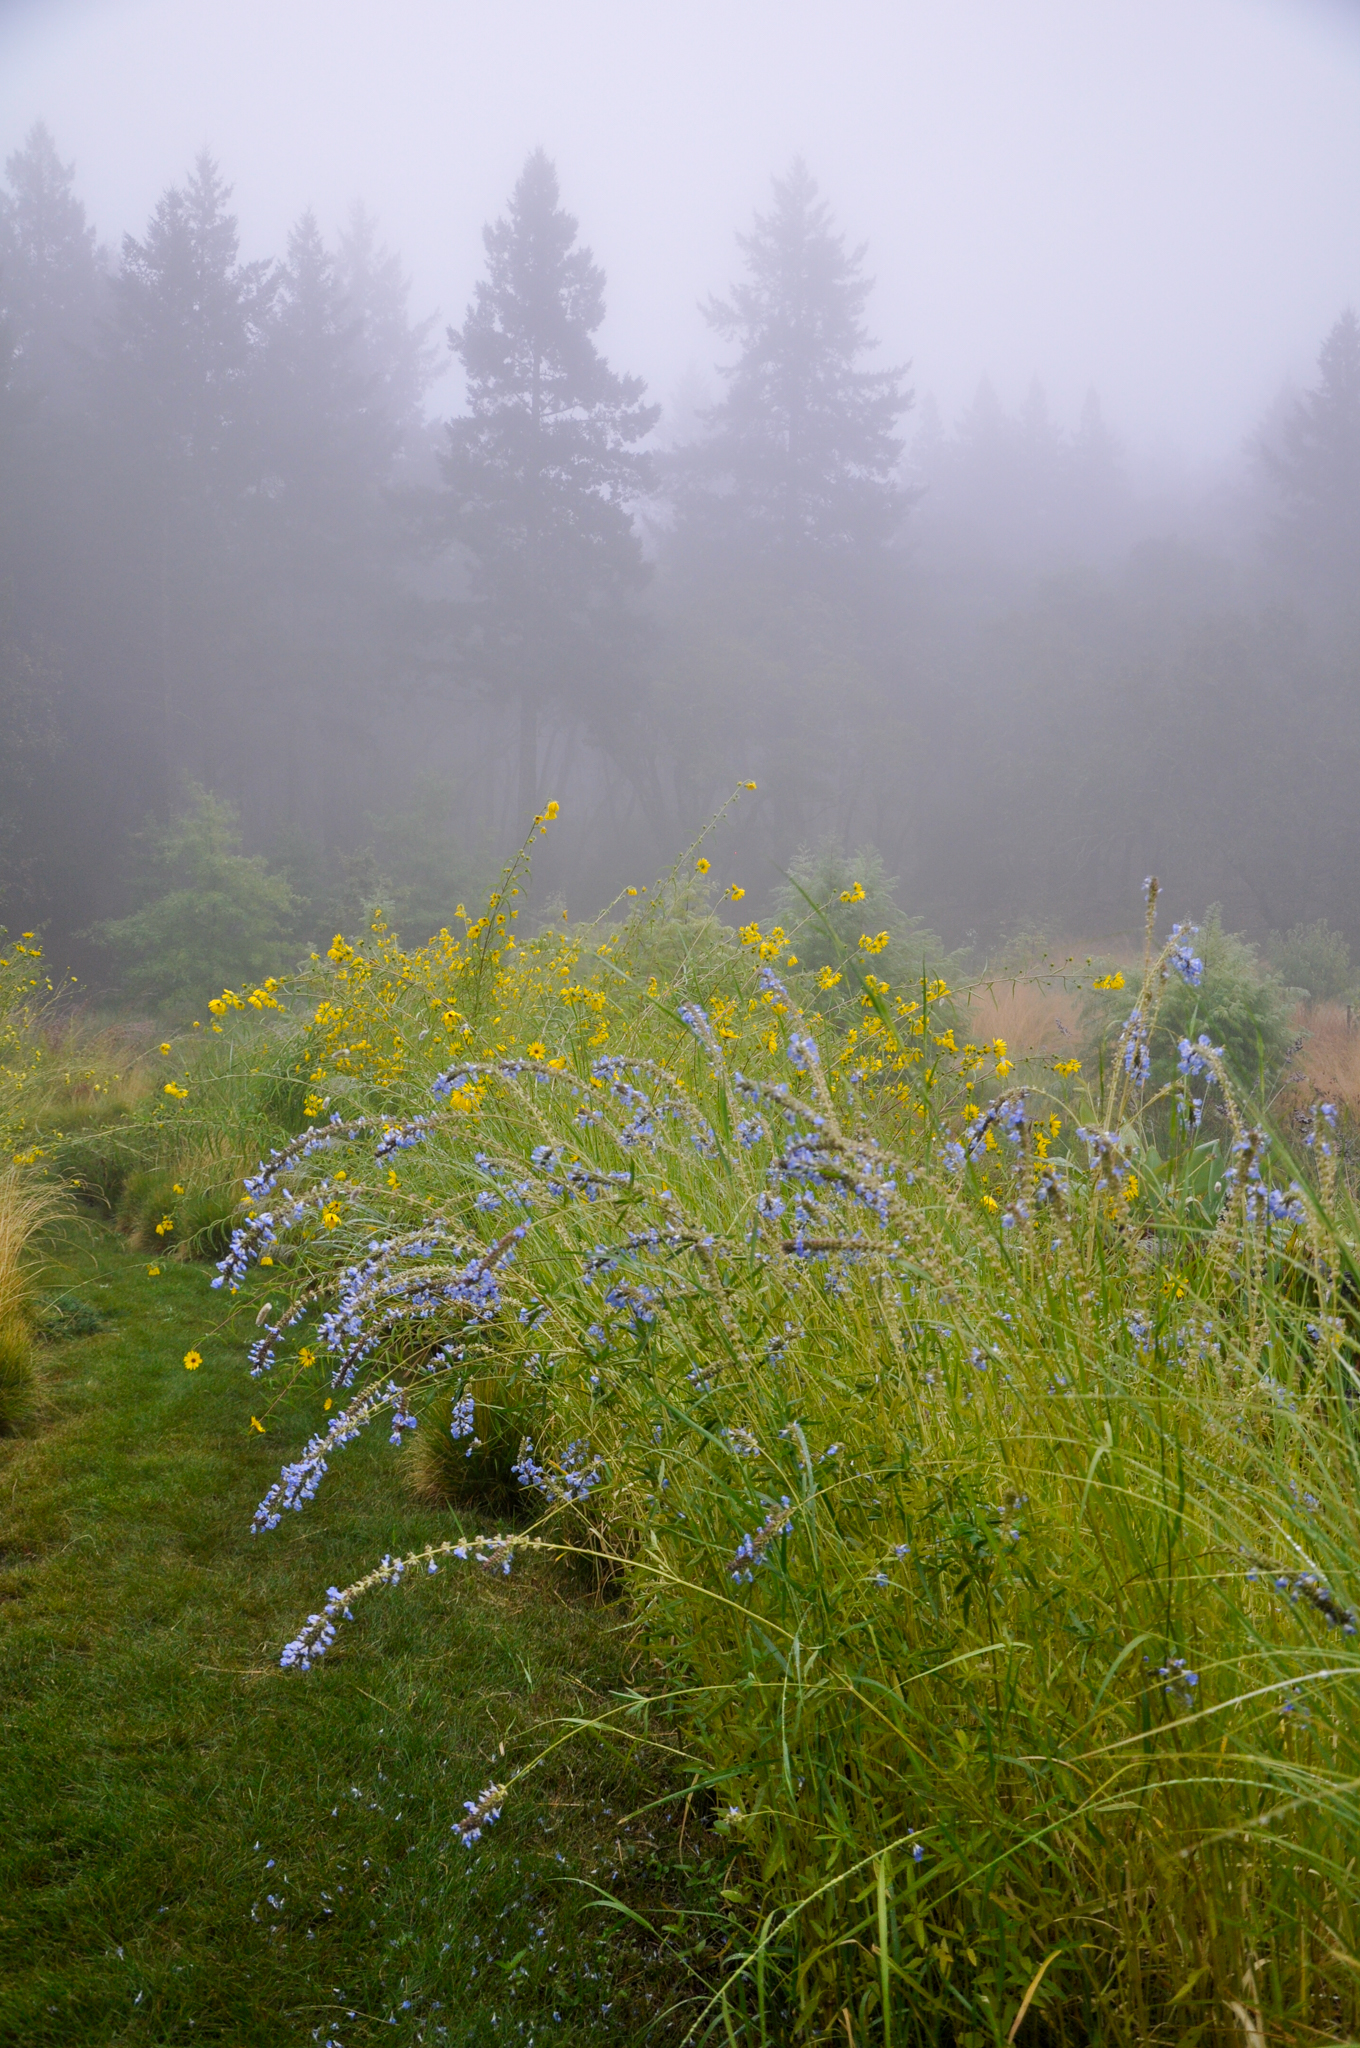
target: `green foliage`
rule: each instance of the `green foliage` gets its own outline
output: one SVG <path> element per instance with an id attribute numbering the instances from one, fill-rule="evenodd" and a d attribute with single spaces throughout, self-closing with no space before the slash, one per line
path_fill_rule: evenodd
<path id="1" fill-rule="evenodd" d="M 1159 1016 L 1152 1042 L 1153 1086 L 1163 1086 L 1176 1071 L 1178 1040 L 1206 1035 L 1214 1045 L 1223 1047 L 1231 1070 L 1247 1087 L 1270 1086 L 1291 1041 L 1290 998 L 1283 981 L 1260 961 L 1257 947 L 1240 935 L 1224 931 L 1219 905 L 1211 906 L 1193 949 L 1205 965 L 1201 987 L 1192 988 L 1170 969 L 1161 996 Z M 1129 988 L 1093 995 L 1089 1010 L 1107 1055 L 1132 1005 Z"/>
<path id="2" fill-rule="evenodd" d="M 1341 1394 L 1357 1356 L 1357 1329 L 1338 1276 L 1355 1261 L 1355 1226 L 1323 1128 L 1311 1212 L 1288 1193 L 1299 1162 L 1269 1163 L 1219 1068 L 1199 1078 L 1264 1176 L 1225 1183 L 1226 1152 L 1186 1130 L 1189 1085 L 1171 1083 L 1181 1114 L 1152 1128 L 1115 1047 L 1101 1095 L 1069 1100 L 1045 1060 L 1029 1075 L 955 1042 L 929 1009 L 861 1006 L 853 1038 L 819 1017 L 800 939 L 750 928 L 682 954 L 662 982 L 657 943 L 690 879 L 604 938 L 558 933 L 503 946 L 514 875 L 465 941 L 402 955 L 381 938 L 317 966 L 305 987 L 312 1018 L 282 1055 L 339 1092 L 351 1113 L 325 1149 L 281 1166 L 270 1258 L 308 1310 L 369 1261 L 349 1303 L 357 1401 L 397 1382 L 448 1440 L 448 1402 L 520 1378 L 530 1390 L 519 1470 L 545 1508 L 536 1530 L 487 1535 L 478 1555 L 505 1566 L 541 1547 L 605 1557 L 624 1589 L 649 1712 L 683 1727 L 693 1788 L 713 1797 L 732 1850 L 733 1961 L 713 1995 L 751 2039 L 818 2037 L 850 2010 L 858 2034 L 911 2044 L 1004 2041 L 1026 1999 L 1052 2042 L 1124 2048 L 1160 2037 L 1226 2041 L 1218 2021 L 1248 1980 L 1258 2032 L 1355 2028 L 1360 1901 L 1351 1858 L 1360 1778 L 1360 1498 L 1355 1414 Z M 1207 1021 L 1240 1061 L 1276 1028 L 1284 997 L 1215 916 L 1203 936 L 1205 1010 L 1183 1010 L 1169 941 L 1118 999 L 1164 1042 Z M 281 1329 L 273 1383 L 296 1387 L 308 1364 Z M 451 1537 L 411 1553 L 412 1584 L 426 1558 L 468 1568 Z M 353 1580 L 334 1605 L 358 1605 L 381 1567 Z M 1124 1137 L 1078 1142 L 1075 1123 Z"/>
<path id="3" fill-rule="evenodd" d="M 857 1002 L 860 989 L 855 970 L 872 972 L 899 993 L 919 996 L 922 977 L 935 979 L 947 965 L 946 948 L 921 918 L 905 915 L 895 897 L 896 880 L 886 876 L 882 856 L 870 846 L 847 855 L 836 841 L 830 839 L 814 849 L 800 848 L 789 865 L 788 878 L 774 894 L 776 917 L 789 933 L 799 964 L 812 972 L 841 970 L 847 962 L 855 963 L 842 997 Z M 876 943 L 885 931 L 889 942 L 878 951 L 870 953 L 860 945 L 865 936 Z M 826 999 L 831 1007 L 838 1007 L 835 995 Z"/>
<path id="4" fill-rule="evenodd" d="M 267 1546 L 249 1539 L 250 1512 L 272 1476 L 283 1437 L 323 1423 L 321 1374 L 268 1412 L 234 1335 L 203 1340 L 204 1271 L 169 1264 L 157 1278 L 106 1229 L 86 1224 L 53 1249 L 53 1284 L 100 1304 L 100 1330 L 44 1347 L 44 1406 L 55 1425 L 0 1445 L 0 2040 L 51 2048 L 218 2040 L 249 2048 L 336 2035 L 350 2048 L 447 2040 L 459 2048 L 491 2048 L 506 2035 L 586 2048 L 625 2033 L 676 2048 L 680 2028 L 652 2025 L 686 1970 L 639 1929 L 594 1909 L 592 1877 L 653 1922 L 681 1905 L 713 1922 L 716 1838 L 691 1815 L 679 1854 L 680 1804 L 629 1826 L 624 1816 L 664 1786 L 640 1754 L 598 1743 L 540 1779 L 543 1803 L 521 1808 L 475 1862 L 449 1841 L 468 1779 L 485 1784 L 491 1715 L 512 1768 L 524 1745 L 508 1717 L 567 1715 L 625 1685 L 628 1672 L 609 1620 L 562 1569 L 547 1564 L 518 1582 L 442 1577 L 428 1583 L 435 1610 L 394 1600 L 382 1628 L 325 1693 L 269 1675 L 261 1653 L 311 1597 L 318 1535 L 361 1557 L 458 1527 L 450 1513 L 419 1508 L 396 1480 L 402 1461 L 383 1441 L 346 1452 L 347 1493 Z M 250 1430 L 242 1386 L 270 1433 Z M 200 1371 L 181 1367 L 191 1346 L 204 1353 Z"/>
<path id="5" fill-rule="evenodd" d="M 31 1421 L 36 1411 L 38 1399 L 38 1377 L 33 1355 L 31 1335 L 25 1320 L 16 1314 L 0 1320 L 0 1437 L 13 1434 Z"/>
<path id="6" fill-rule="evenodd" d="M 215 987 L 261 978 L 279 969 L 288 957 L 296 910 L 294 894 L 282 877 L 270 873 L 263 857 L 242 855 L 239 823 L 233 807 L 204 788 L 191 787 L 189 808 L 164 828 L 154 828 L 145 835 L 153 872 L 163 887 L 141 910 L 98 927 L 99 942 L 114 954 L 117 981 L 128 996 L 171 1013 L 202 1005 Z"/>
<path id="7" fill-rule="evenodd" d="M 1283 933 L 1271 932 L 1265 950 L 1275 973 L 1289 988 L 1301 990 L 1309 1005 L 1348 998 L 1355 988 L 1356 978 L 1348 942 L 1324 917 L 1309 923 L 1296 923 Z"/>

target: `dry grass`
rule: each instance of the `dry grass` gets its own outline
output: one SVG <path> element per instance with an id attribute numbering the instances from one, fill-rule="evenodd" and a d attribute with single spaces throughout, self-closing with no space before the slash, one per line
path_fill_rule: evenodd
<path id="1" fill-rule="evenodd" d="M 1052 982 L 1047 985 L 1028 979 L 998 979 L 973 990 L 967 1012 L 966 1033 L 973 1042 L 1003 1038 L 1013 1059 L 1047 1056 L 1066 1059 L 1077 1055 L 1083 1037 L 1080 995 Z"/>
<path id="2" fill-rule="evenodd" d="M 1360 1029 L 1348 1024 L 1346 1007 L 1338 1003 L 1298 1007 L 1293 1022 L 1302 1046 L 1292 1061 L 1282 1101 L 1288 1109 L 1301 1109 L 1320 1097 L 1349 1110 L 1353 1119 L 1360 1121 Z"/>

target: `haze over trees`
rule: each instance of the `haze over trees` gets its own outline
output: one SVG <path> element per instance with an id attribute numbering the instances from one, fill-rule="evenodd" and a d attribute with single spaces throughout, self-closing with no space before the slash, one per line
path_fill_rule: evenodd
<path id="1" fill-rule="evenodd" d="M 1016 408 L 985 383 L 961 418 L 946 422 L 875 342 L 871 263 L 801 161 L 779 173 L 707 305 L 720 378 L 716 401 L 670 432 L 635 365 L 611 365 L 599 343 L 610 290 L 544 152 L 529 155 L 445 350 L 412 307 L 401 262 L 362 210 L 334 240 L 304 211 L 274 260 L 243 260 L 227 169 L 203 155 L 112 253 L 100 247 L 71 166 L 41 123 L 9 154 L 0 202 L 0 922 L 46 925 L 54 950 L 96 976 L 105 957 L 84 934 L 158 901 L 141 834 L 195 816 L 222 861 L 262 859 L 279 884 L 268 913 L 285 954 L 380 900 L 422 932 L 556 795 L 568 821 L 539 877 L 587 906 L 666 863 L 738 778 L 762 785 L 731 840 L 733 870 L 759 900 L 801 848 L 877 846 L 911 916 L 984 948 L 1017 923 L 1095 934 L 1125 924 L 1142 875 L 1154 866 L 1188 906 L 1221 900 L 1227 923 L 1262 936 L 1325 916 L 1360 942 L 1353 900 L 1360 687 L 1360 325 L 1343 309 L 1306 387 L 1242 430 L 1256 453 L 1218 495 L 1153 494 L 1090 396 L 1075 423 L 1055 419 L 1037 381 Z"/>

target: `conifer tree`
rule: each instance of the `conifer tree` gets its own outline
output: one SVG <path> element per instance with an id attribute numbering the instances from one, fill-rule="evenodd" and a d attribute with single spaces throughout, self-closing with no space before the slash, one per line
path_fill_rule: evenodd
<path id="1" fill-rule="evenodd" d="M 119 400 L 161 459 L 239 478 L 248 464 L 252 377 L 278 281 L 269 262 L 240 263 L 236 217 L 226 210 L 231 194 L 212 159 L 204 152 L 184 186 L 168 188 L 158 203 L 143 240 L 125 235 L 114 293 L 110 356 Z"/>
<path id="2" fill-rule="evenodd" d="M 449 344 L 467 375 L 468 411 L 450 424 L 442 469 L 450 492 L 452 533 L 472 563 L 471 633 L 464 642 L 475 673 L 489 690 L 513 698 L 518 710 L 518 802 L 525 819 L 537 808 L 540 724 L 551 710 L 589 720 L 599 738 L 608 738 L 608 718 L 599 689 L 604 678 L 621 683 L 629 625 L 627 599 L 645 580 L 645 566 L 629 507 L 652 488 L 651 463 L 635 446 L 655 425 L 660 409 L 644 403 L 644 382 L 612 371 L 593 341 L 604 316 L 604 274 L 577 240 L 577 221 L 560 206 L 556 170 L 541 148 L 529 156 L 504 218 L 483 231 L 488 266 L 461 328 L 449 331 Z"/>
<path id="3" fill-rule="evenodd" d="M 1264 443 L 1261 450 L 1268 472 L 1283 502 L 1276 534 L 1285 558 L 1322 584 L 1353 600 L 1360 589 L 1360 323 L 1353 308 L 1344 310 L 1320 348 L 1318 385 L 1292 406 L 1284 418 L 1276 444 Z"/>
<path id="4" fill-rule="evenodd" d="M 738 242 L 745 258 L 745 275 L 726 301 L 710 300 L 704 311 L 710 326 L 739 351 L 725 369 L 727 395 L 708 415 L 711 437 L 691 454 L 682 488 L 689 512 L 700 513 L 720 532 L 737 529 L 788 560 L 881 547 L 897 531 L 911 499 L 897 478 L 903 445 L 893 430 L 912 402 L 900 367 L 875 372 L 861 366 L 873 345 L 862 318 L 873 281 L 863 275 L 864 246 L 849 251 L 801 158 L 774 185 L 774 204 Z"/>
<path id="5" fill-rule="evenodd" d="M 62 164 L 47 126 L 39 121 L 5 164 L 9 192 L 0 191 L 0 307 L 9 328 L 14 353 L 11 374 L 16 384 L 68 405 L 81 392 L 82 356 L 90 348 L 103 279 L 94 232 L 73 189 L 74 166 Z"/>

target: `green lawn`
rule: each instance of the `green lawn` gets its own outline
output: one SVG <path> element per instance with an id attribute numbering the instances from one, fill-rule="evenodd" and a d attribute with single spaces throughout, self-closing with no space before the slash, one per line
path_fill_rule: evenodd
<path id="1" fill-rule="evenodd" d="M 262 1437 L 248 1423 L 265 1398 L 243 1364 L 250 1314 L 232 1334 L 207 1335 L 225 1315 L 203 1269 L 166 1262 L 157 1278 L 106 1229 L 73 1225 L 54 1249 L 49 1285 L 73 1289 L 103 1318 L 97 1332 L 44 1345 L 48 1410 L 35 1432 L 0 1444 L 0 2040 L 21 2044 L 223 2042 L 227 2044 L 624 2041 L 668 2009 L 714 1951 L 716 1872 L 692 1819 L 681 1843 L 678 1808 L 621 1825 L 649 1793 L 622 1746 L 577 1741 L 511 1799 L 502 1822 L 469 1853 L 450 1831 L 464 1800 L 529 1753 L 525 1730 L 552 1714 L 596 1711 L 627 1678 L 619 1615 L 557 1569 L 540 1564 L 503 1581 L 465 1565 L 370 1597 L 325 1663 L 305 1676 L 281 1673 L 277 1652 L 332 1582 L 346 1584 L 382 1556 L 451 1533 L 451 1517 L 413 1504 L 383 1432 L 339 1454 L 314 1506 L 266 1537 L 248 1533 L 254 1504 L 321 1416 L 322 1379 L 285 1400 Z M 597 1898 L 587 1879 L 668 1926 L 662 1945 Z M 198 1372 L 180 1364 L 191 1344 L 205 1354 Z"/>

